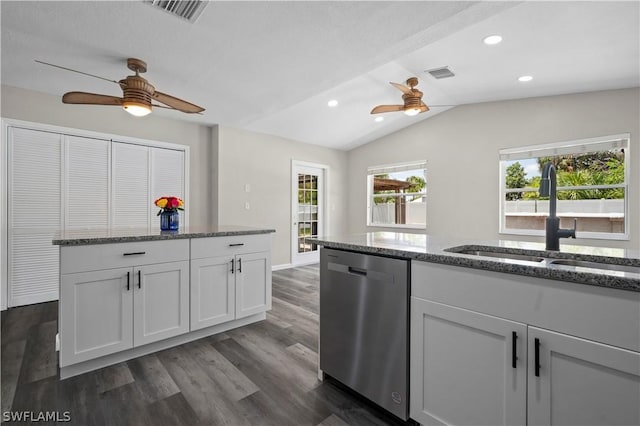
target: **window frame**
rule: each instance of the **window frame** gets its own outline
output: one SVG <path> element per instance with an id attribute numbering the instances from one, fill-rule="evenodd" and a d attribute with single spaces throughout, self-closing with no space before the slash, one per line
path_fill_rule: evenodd
<path id="1" fill-rule="evenodd" d="M 499 174 L 499 234 L 534 236 L 545 236 L 545 230 L 538 230 L 506 227 L 506 214 L 505 210 L 506 194 L 510 192 L 531 192 L 531 187 L 506 189 L 506 168 L 503 164 L 508 161 L 516 161 L 544 156 L 548 156 L 602 151 L 611 149 L 624 148 L 624 184 L 601 185 L 571 186 L 556 187 L 558 191 L 571 190 L 624 188 L 624 233 L 597 232 L 579 231 L 577 238 L 583 239 L 624 240 L 630 240 L 629 194 L 630 170 L 631 155 L 630 150 L 630 133 L 612 135 L 551 143 L 504 149 L 499 150 L 498 160 Z"/>
<path id="2" fill-rule="evenodd" d="M 373 193 L 373 176 L 379 174 L 386 173 L 390 173 L 408 170 L 420 169 L 424 170 L 425 183 L 427 180 L 427 160 L 418 160 L 409 162 L 386 164 L 368 167 L 366 176 L 367 188 L 366 194 L 367 198 L 366 209 L 366 226 L 374 228 L 393 228 L 402 229 L 427 230 L 427 216 L 425 211 L 425 221 L 424 225 L 418 224 L 393 224 L 375 223 L 372 218 L 373 210 L 373 201 L 375 197 L 384 196 L 395 197 L 417 195 L 422 195 L 427 203 L 427 184 L 422 192 L 416 193 L 408 193 L 388 194 L 382 195 Z"/>

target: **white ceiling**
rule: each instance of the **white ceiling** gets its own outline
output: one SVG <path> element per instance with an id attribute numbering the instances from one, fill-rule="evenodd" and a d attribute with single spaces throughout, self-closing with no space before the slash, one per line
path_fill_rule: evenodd
<path id="1" fill-rule="evenodd" d="M 404 82 L 408 76 L 417 76 L 427 105 L 458 105 L 499 100 L 640 86 L 640 1 L 598 2 L 557 1 L 547 2 L 372 1 L 309 2 L 305 1 L 211 2 L 194 24 L 138 1 L 15 1 L 1 1 L 2 32 L 2 84 L 58 95 L 74 90 L 122 96 L 118 85 L 34 63 L 34 58 L 117 80 L 130 73 L 125 64 L 127 57 L 137 57 L 149 63 L 146 77 L 159 90 L 206 107 L 203 115 L 188 115 L 173 111 L 154 109 L 154 114 L 206 124 L 220 124 L 340 149 L 351 149 L 447 110 L 439 107 L 413 118 L 397 112 L 384 114 L 385 120 L 378 124 L 369 113 L 374 105 L 400 103 L 402 94 L 387 82 Z M 424 71 L 446 65 L 457 75 L 451 79 L 436 80 Z M 505 40 L 497 46 L 484 46 L 481 38 L 491 34 L 501 34 Z M 519 83 L 516 78 L 527 73 L 535 78 L 529 83 Z M 328 99 L 339 99 L 339 107 L 327 108 Z M 114 108 L 105 106 L 81 106 L 85 108 Z"/>

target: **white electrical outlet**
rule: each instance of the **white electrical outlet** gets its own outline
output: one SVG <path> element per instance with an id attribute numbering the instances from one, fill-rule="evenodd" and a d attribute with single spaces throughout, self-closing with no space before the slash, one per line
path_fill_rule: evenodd
<path id="1" fill-rule="evenodd" d="M 245 203 L 245 208 L 246 210 L 250 210 L 250 203 L 248 202 Z"/>

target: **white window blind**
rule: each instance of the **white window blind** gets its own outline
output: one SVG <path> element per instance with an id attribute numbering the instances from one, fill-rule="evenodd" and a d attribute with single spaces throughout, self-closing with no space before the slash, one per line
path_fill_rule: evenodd
<path id="1" fill-rule="evenodd" d="M 612 150 L 613 149 L 628 148 L 630 134 L 624 134 L 622 135 L 616 135 L 603 138 L 578 140 L 570 143 L 564 142 L 540 145 L 500 150 L 499 157 L 501 161 L 510 161 L 541 157 L 546 157 Z"/>
<path id="2" fill-rule="evenodd" d="M 372 166 L 368 168 L 367 173 L 369 175 L 373 175 L 388 174 L 398 172 L 409 171 L 419 169 L 426 169 L 426 161 L 418 161 L 420 162 L 405 163 L 394 165 L 390 165 Z"/>

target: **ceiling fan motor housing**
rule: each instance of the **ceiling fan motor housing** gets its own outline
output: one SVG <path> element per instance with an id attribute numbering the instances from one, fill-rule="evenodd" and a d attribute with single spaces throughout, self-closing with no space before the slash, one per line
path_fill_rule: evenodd
<path id="1" fill-rule="evenodd" d="M 402 95 L 403 100 L 404 102 L 405 108 L 420 108 L 421 104 L 421 100 L 423 93 L 415 88 L 412 90 L 414 94 L 409 94 L 407 93 Z"/>
<path id="2" fill-rule="evenodd" d="M 130 102 L 151 106 L 151 95 L 155 92 L 155 88 L 144 78 L 137 76 L 128 76 L 127 78 L 122 80 L 119 82 L 124 94 L 124 103 Z"/>

